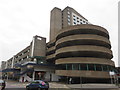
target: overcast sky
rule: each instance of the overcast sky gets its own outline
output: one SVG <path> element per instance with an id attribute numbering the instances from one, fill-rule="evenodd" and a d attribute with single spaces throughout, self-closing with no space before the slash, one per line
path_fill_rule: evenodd
<path id="1" fill-rule="evenodd" d="M 120 0 L 0 0 L 0 61 L 5 61 L 9 59 L 14 55 L 16 54 L 29 45 L 32 40 L 32 37 L 36 35 L 42 36 L 47 38 L 47 41 L 49 41 L 49 37 L 50 19 L 50 11 L 55 7 L 57 7 L 63 9 L 67 6 L 69 6 L 73 8 L 86 18 L 90 23 L 101 26 L 107 29 L 110 35 L 110 39 L 112 47 L 114 58 L 111 60 L 115 61 L 116 67 L 118 63 L 118 1 Z"/>

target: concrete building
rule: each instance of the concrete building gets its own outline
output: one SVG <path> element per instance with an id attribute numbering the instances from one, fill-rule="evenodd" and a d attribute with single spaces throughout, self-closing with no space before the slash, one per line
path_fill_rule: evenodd
<path id="1" fill-rule="evenodd" d="M 50 41 L 55 39 L 58 31 L 65 27 L 67 27 L 71 25 L 86 24 L 90 24 L 86 18 L 85 18 L 77 12 L 77 11 L 70 7 L 67 7 L 63 10 L 60 9 L 56 7 L 51 11 L 50 26 Z"/>
<path id="2" fill-rule="evenodd" d="M 2 67 L 3 73 L 3 77 L 9 79 L 16 79 L 20 81 L 21 82 L 30 81 L 34 80 L 43 79 L 49 81 L 57 81 L 57 77 L 54 73 L 56 72 L 54 72 L 55 70 L 55 66 L 47 63 L 46 60 L 46 38 L 44 38 L 39 36 L 35 36 L 34 35 L 33 40 L 28 47 L 27 47 L 21 51 L 5 62 L 3 62 Z"/>
<path id="3" fill-rule="evenodd" d="M 82 80 L 82 83 L 97 83 L 95 82 L 104 83 L 110 83 L 110 77 L 109 72 L 112 71 L 117 72 L 115 68 L 115 65 L 113 61 L 111 60 L 113 57 L 111 49 L 111 45 L 109 39 L 109 35 L 108 31 L 104 28 L 100 26 L 94 25 L 89 23 L 87 19 L 86 19 L 82 16 L 76 11 L 72 8 L 71 7 L 67 7 L 63 10 L 60 9 L 55 7 L 51 12 L 50 33 L 50 42 L 47 43 L 47 61 L 50 62 L 55 63 L 55 64 L 57 67 L 56 71 L 55 69 L 56 75 L 57 75 L 61 77 L 61 81 L 65 81 L 67 82 L 71 81 L 71 83 L 80 83 Z"/>
<path id="4" fill-rule="evenodd" d="M 14 76 L 22 82 L 27 81 L 29 81 L 37 79 L 43 79 L 49 81 L 63 81 L 69 83 L 110 83 L 110 76 L 109 72 L 117 72 L 115 68 L 114 62 L 112 61 L 113 55 L 111 49 L 111 44 L 109 39 L 109 35 L 108 31 L 104 28 L 100 26 L 91 24 L 88 20 L 78 13 L 77 11 L 70 7 L 67 7 L 63 10 L 60 9 L 55 7 L 51 12 L 50 27 L 50 40 L 47 44 L 46 42 L 46 38 L 41 37 L 36 35 L 30 45 L 21 51 L 5 62 L 3 63 L 2 68 L 6 68 L 3 71 L 4 72 L 8 72 L 4 74 L 8 78 L 12 76 L 15 78 Z M 14 70 L 14 73 L 7 73 L 9 72 L 13 72 Z M 5 66 L 4 64 L 6 64 L 6 67 Z"/>

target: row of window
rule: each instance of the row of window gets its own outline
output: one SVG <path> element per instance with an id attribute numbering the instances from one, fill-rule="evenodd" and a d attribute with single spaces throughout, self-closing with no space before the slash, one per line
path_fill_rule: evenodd
<path id="1" fill-rule="evenodd" d="M 30 57 L 28 56 L 26 56 L 23 58 L 15 61 L 15 63 L 18 63 Z"/>
<path id="2" fill-rule="evenodd" d="M 72 15 L 73 19 L 73 25 L 82 24 L 88 24 L 88 22 L 81 18 L 77 15 L 74 14 Z"/>
<path id="3" fill-rule="evenodd" d="M 17 59 L 19 57 L 20 57 L 30 51 L 29 48 L 28 50 L 15 57 Z"/>
<path id="4" fill-rule="evenodd" d="M 78 64 L 63 64 L 57 65 L 58 70 L 86 70 L 90 71 L 88 70 L 93 71 L 108 71 L 106 72 L 110 71 L 114 71 L 117 72 L 117 69 L 116 71 L 115 67 L 109 65 L 97 64 L 82 64 L 78 63 L 80 64 L 76 63 Z"/>
<path id="5" fill-rule="evenodd" d="M 72 17 L 73 19 L 73 25 L 82 24 L 88 24 L 88 22 L 87 21 L 83 19 L 79 16 L 73 13 Z M 68 14 L 67 18 L 68 16 L 68 25 L 70 25 L 70 12 L 68 10 L 67 14 Z"/>

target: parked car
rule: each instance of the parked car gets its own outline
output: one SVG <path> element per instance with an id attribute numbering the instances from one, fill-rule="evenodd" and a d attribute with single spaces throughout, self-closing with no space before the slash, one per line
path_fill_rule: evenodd
<path id="1" fill-rule="evenodd" d="M 34 82 L 33 80 L 30 84 L 26 86 L 26 90 L 48 90 L 49 86 L 49 83 L 45 81 L 41 80 L 35 80 Z"/>
<path id="2" fill-rule="evenodd" d="M 0 80 L 0 90 L 4 90 L 6 85 L 5 81 L 4 80 Z"/>

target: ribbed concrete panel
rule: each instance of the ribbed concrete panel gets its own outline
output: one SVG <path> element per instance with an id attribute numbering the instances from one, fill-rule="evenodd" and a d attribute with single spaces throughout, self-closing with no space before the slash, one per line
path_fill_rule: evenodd
<path id="1" fill-rule="evenodd" d="M 101 64 L 105 65 L 103 64 L 108 65 L 114 66 L 114 62 L 112 60 L 108 59 L 97 58 L 83 57 L 85 58 L 79 57 L 74 57 L 70 58 L 64 58 L 58 59 L 56 60 L 56 64 L 70 64 L 77 63 L 90 64 L 99 64 L 97 63 Z M 73 63 L 73 61 L 74 61 L 74 62 Z"/>
<path id="2" fill-rule="evenodd" d="M 52 55 L 48 55 L 46 58 L 46 59 L 50 59 L 55 57 L 55 54 L 50 54 Z"/>
<path id="3" fill-rule="evenodd" d="M 54 40 L 51 40 L 51 41 L 47 43 L 47 46 L 55 42 L 55 38 Z"/>
<path id="4" fill-rule="evenodd" d="M 56 70 L 56 74 L 62 76 L 76 77 L 80 77 L 93 78 L 110 78 L 109 72 L 97 71 L 86 71 L 72 70 Z"/>
<path id="5" fill-rule="evenodd" d="M 77 40 L 93 40 L 102 41 L 108 44 L 110 44 L 110 42 L 107 38 L 97 35 L 85 34 L 86 35 L 82 34 L 80 35 L 73 35 L 64 37 L 56 41 L 56 45 L 57 45 L 64 42 L 68 41 Z"/>
<path id="6" fill-rule="evenodd" d="M 80 25 L 70 26 L 63 29 L 59 31 L 57 35 L 62 34 L 60 33 L 66 32 L 71 30 L 80 29 L 96 29 L 97 30 L 105 33 L 108 34 L 108 31 L 104 28 L 96 25 L 88 24 L 82 24 Z"/>
<path id="7" fill-rule="evenodd" d="M 107 53 L 111 55 L 112 55 L 112 51 L 109 49 L 104 47 L 96 46 L 84 45 L 80 45 L 78 46 L 74 46 L 64 47 L 57 50 L 56 51 L 55 55 L 56 53 L 56 55 L 62 53 L 68 52 L 81 51 L 89 51 L 100 52 Z"/>
<path id="8" fill-rule="evenodd" d="M 59 69 L 60 70 L 56 70 L 56 74 L 62 76 L 73 77 L 77 77 L 94 78 L 110 78 L 109 74 L 108 72 L 112 70 L 114 71 L 115 70 L 114 66 L 114 62 L 111 60 L 113 56 L 112 54 L 110 41 L 109 40 L 109 36 L 108 31 L 104 28 L 99 26 L 88 24 L 83 24 L 85 25 L 80 25 L 70 26 L 63 29 L 59 31 L 56 38 L 55 50 L 55 57 L 56 59 L 55 64 L 58 65 Z M 79 66 L 79 70 L 78 68 Z M 97 71 L 96 69 L 97 67 Z"/>
<path id="9" fill-rule="evenodd" d="M 47 52 L 54 50 L 55 50 L 55 46 L 52 47 L 47 49 Z"/>

